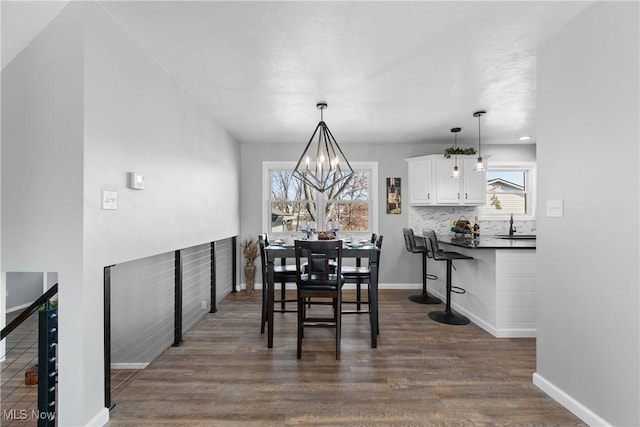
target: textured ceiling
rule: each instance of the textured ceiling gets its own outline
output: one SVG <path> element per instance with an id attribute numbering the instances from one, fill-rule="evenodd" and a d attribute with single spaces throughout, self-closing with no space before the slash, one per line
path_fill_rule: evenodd
<path id="1" fill-rule="evenodd" d="M 521 135 L 535 136 L 536 94 L 536 49 L 593 2 L 561 1 L 469 2 L 455 1 L 371 2 L 353 1 L 331 2 L 307 2 L 133 1 L 127 2 L 99 1 L 101 7 L 193 95 L 234 137 L 243 142 L 306 142 L 320 117 L 314 105 L 321 100 L 330 104 L 323 117 L 340 143 L 393 143 L 412 142 L 445 143 L 452 140 L 450 127 L 462 126 L 459 143 L 477 142 L 477 119 L 471 115 L 481 108 L 488 112 L 482 119 L 482 143 L 517 143 Z M 2 1 L 3 66 L 24 47 L 35 34 L 25 35 L 16 30 L 43 24 L 41 16 L 52 18 L 60 10 L 50 3 L 19 2 L 8 7 Z M 26 24 L 15 25 L 17 19 Z"/>

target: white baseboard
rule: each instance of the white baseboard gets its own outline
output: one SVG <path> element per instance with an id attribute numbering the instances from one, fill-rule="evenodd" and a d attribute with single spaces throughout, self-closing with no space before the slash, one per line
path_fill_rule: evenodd
<path id="1" fill-rule="evenodd" d="M 613 425 L 607 422 L 568 394 L 537 373 L 534 373 L 532 377 L 533 383 L 535 385 L 548 395 L 591 427 L 609 427 Z"/>
<path id="2" fill-rule="evenodd" d="M 109 410 L 106 408 L 102 408 L 86 425 L 85 427 L 102 427 L 106 425 L 109 421 Z"/>
<path id="3" fill-rule="evenodd" d="M 9 313 L 17 311 L 22 310 L 28 307 L 33 303 L 31 301 L 30 303 L 26 303 L 21 305 L 9 308 L 6 309 L 6 313 Z"/>
<path id="4" fill-rule="evenodd" d="M 497 338 L 535 338 L 537 333 L 536 329 L 523 328 L 519 329 L 503 329 L 497 328 L 490 324 L 473 313 L 460 306 L 459 304 L 452 302 L 452 308 L 456 311 L 466 316 L 475 324 Z M 436 290 L 430 290 L 431 293 L 444 301 L 446 300 L 446 295 Z"/>
<path id="5" fill-rule="evenodd" d="M 144 369 L 150 364 L 148 363 L 111 363 L 111 369 L 123 369 L 123 370 L 127 369 L 136 370 Z"/>
<path id="6" fill-rule="evenodd" d="M 498 338 L 536 338 L 537 334 L 537 329 L 523 328 L 502 329 L 498 328 L 495 336 Z"/>

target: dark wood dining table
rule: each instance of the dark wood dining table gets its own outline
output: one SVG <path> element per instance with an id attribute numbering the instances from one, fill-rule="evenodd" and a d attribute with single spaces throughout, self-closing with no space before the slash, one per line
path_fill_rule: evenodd
<path id="1" fill-rule="evenodd" d="M 354 247 L 345 244 L 342 250 L 342 258 L 355 258 L 368 259 L 370 263 L 370 314 L 371 336 L 371 348 L 377 348 L 378 326 L 378 253 L 381 250 L 373 244 Z M 265 252 L 267 265 L 267 316 L 268 348 L 273 348 L 274 293 L 274 263 L 276 259 L 289 258 L 295 263 L 295 252 L 293 244 L 277 245 L 271 244 L 265 248 Z"/>

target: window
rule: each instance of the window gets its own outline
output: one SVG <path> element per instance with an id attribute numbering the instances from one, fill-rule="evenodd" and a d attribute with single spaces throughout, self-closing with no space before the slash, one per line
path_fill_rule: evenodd
<path id="1" fill-rule="evenodd" d="M 294 234 L 308 228 L 319 230 L 325 230 L 336 227 L 340 232 L 361 233 L 370 233 L 377 228 L 375 194 L 377 194 L 377 163 L 367 163 L 351 162 L 354 174 L 344 186 L 332 189 L 324 193 L 320 193 L 296 179 L 292 175 L 296 162 L 263 162 L 263 190 L 265 202 L 263 212 L 263 228 L 271 234 L 278 233 Z"/>
<path id="2" fill-rule="evenodd" d="M 481 216 L 485 218 L 501 218 L 512 214 L 521 218 L 533 218 L 535 214 L 535 163 L 491 163 L 487 168 L 487 202 L 481 209 Z"/>

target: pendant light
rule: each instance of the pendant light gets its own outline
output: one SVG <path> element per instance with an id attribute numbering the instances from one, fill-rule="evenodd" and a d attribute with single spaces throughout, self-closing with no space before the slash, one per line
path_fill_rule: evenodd
<path id="1" fill-rule="evenodd" d="M 308 142 L 293 172 L 293 176 L 313 188 L 322 193 L 330 189 L 335 186 L 344 184 L 354 173 L 352 168 L 323 119 L 323 110 L 327 108 L 327 103 L 323 102 L 319 102 L 316 106 L 320 111 L 321 116 L 320 121 Z M 317 144 L 311 149 L 315 138 Z"/>
<path id="2" fill-rule="evenodd" d="M 485 171 L 485 168 L 481 154 L 481 142 L 480 123 L 480 119 L 482 115 L 486 114 L 486 111 L 476 111 L 473 115 L 473 116 L 478 118 L 478 154 L 477 163 L 475 169 L 475 171 Z"/>
<path id="3" fill-rule="evenodd" d="M 459 179 L 462 176 L 458 166 L 457 159 L 457 154 L 455 154 L 454 157 L 454 162 L 455 160 L 454 167 L 452 173 L 451 178 L 455 179 Z M 458 148 L 457 147 L 457 134 L 461 131 L 461 127 L 456 127 L 451 129 L 451 132 L 454 133 L 454 149 Z"/>

